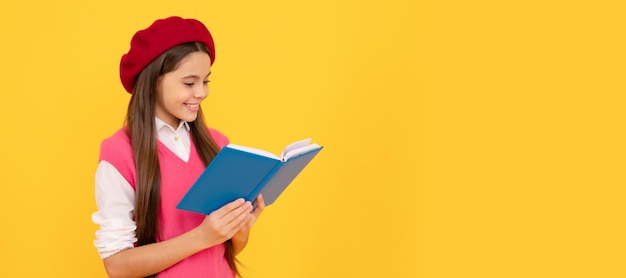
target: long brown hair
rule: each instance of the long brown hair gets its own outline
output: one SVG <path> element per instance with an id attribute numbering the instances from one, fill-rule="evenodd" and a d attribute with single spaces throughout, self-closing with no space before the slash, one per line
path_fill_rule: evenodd
<path id="1" fill-rule="evenodd" d="M 131 99 L 128 108 L 126 120 L 126 128 L 131 141 L 136 170 L 136 196 L 135 217 L 137 228 L 136 233 L 138 241 L 137 246 L 145 245 L 157 242 L 160 237 L 158 218 L 160 207 L 160 167 L 158 159 L 156 130 L 155 121 L 157 83 L 160 77 L 166 73 L 176 70 L 181 60 L 191 53 L 200 51 L 210 54 L 207 47 L 203 44 L 198 42 L 191 42 L 175 46 L 163 53 L 144 68 L 137 78 Z M 206 126 L 201 107 L 197 119 L 189 124 L 192 139 L 197 151 L 205 166 L 209 164 L 220 149 L 210 135 Z M 225 256 L 233 272 L 239 276 L 233 251 L 232 243 L 229 239 L 225 244 L 226 249 Z"/>

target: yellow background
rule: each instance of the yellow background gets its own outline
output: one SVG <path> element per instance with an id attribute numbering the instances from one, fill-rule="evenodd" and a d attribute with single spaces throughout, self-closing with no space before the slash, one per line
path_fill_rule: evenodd
<path id="1" fill-rule="evenodd" d="M 0 277 L 106 277 L 93 243 L 96 227 L 89 218 L 95 209 L 93 183 L 100 141 L 121 126 L 129 98 L 118 80 L 119 57 L 126 52 L 132 34 L 158 18 L 174 15 L 202 19 L 215 36 L 217 50 L 210 95 L 203 105 L 209 124 L 227 134 L 233 142 L 278 152 L 288 143 L 308 136 L 326 147 L 277 202 L 264 212 L 241 259 L 245 277 L 626 277 L 625 141 L 625 7 L 622 1 L 461 1 L 457 0 L 319 1 L 26 1 L 0 3 L 0 117 L 4 120 L 0 148 Z"/>

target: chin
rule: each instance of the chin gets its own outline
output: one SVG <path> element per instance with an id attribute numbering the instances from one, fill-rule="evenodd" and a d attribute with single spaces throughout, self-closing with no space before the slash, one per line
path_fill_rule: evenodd
<path id="1" fill-rule="evenodd" d="M 181 118 L 183 120 L 187 122 L 193 122 L 197 119 L 197 115 L 192 117 L 190 116 L 189 116 Z"/>

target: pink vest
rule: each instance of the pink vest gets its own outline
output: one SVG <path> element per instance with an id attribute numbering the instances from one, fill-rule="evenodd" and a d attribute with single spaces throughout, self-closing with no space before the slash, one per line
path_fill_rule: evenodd
<path id="1" fill-rule="evenodd" d="M 188 162 L 182 160 L 162 143 L 158 141 L 158 156 L 161 173 L 161 206 L 159 217 L 162 240 L 170 239 L 186 232 L 198 226 L 206 216 L 176 209 L 177 204 L 206 167 L 203 163 L 196 150 L 193 140 L 190 145 L 190 156 Z M 232 272 L 224 255 L 224 245 L 220 244 L 192 255 L 158 274 L 158 277 L 235 277 Z M 136 173 L 130 140 L 124 129 L 120 129 L 111 137 L 102 142 L 100 154 L 100 160 L 105 160 L 112 164 L 135 190 Z M 228 140 L 224 135 L 213 129 L 209 129 L 210 134 L 220 148 L 228 144 Z"/>

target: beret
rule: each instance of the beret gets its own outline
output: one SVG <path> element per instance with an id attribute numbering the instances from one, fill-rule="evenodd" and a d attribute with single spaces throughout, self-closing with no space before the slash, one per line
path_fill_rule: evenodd
<path id="1" fill-rule="evenodd" d="M 211 64 L 213 64 L 215 57 L 215 49 L 212 36 L 206 26 L 196 19 L 186 19 L 176 16 L 156 20 L 147 28 L 136 32 L 131 40 L 129 52 L 122 56 L 120 64 L 120 77 L 122 84 L 127 92 L 132 94 L 134 85 L 137 77 L 142 70 L 152 61 L 164 52 L 173 47 L 180 44 L 190 42 L 202 42 L 208 47 Z"/>

